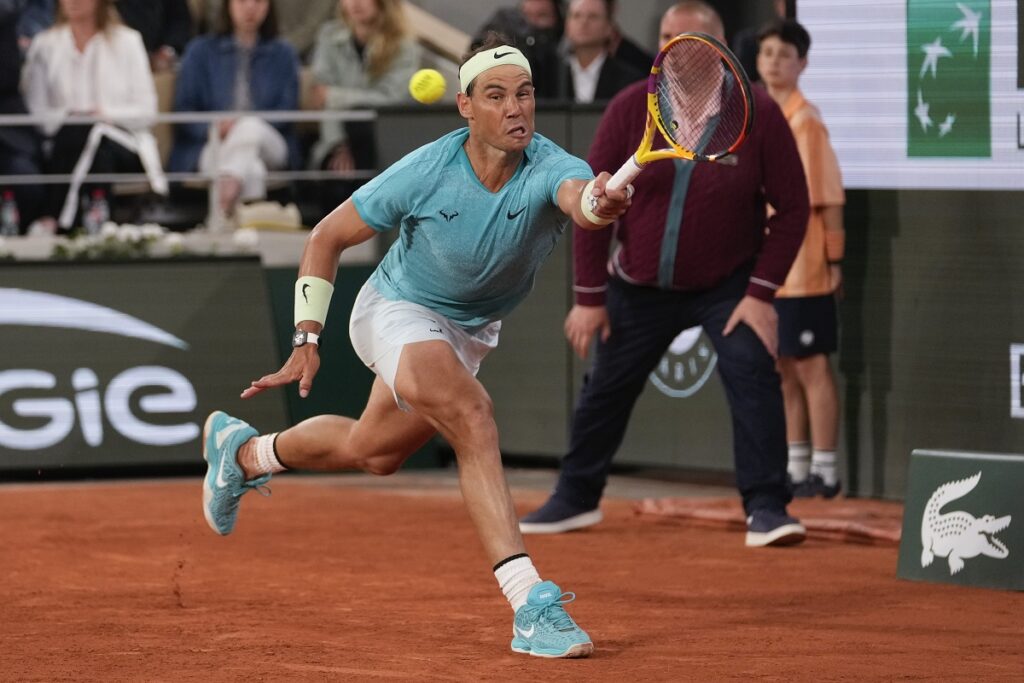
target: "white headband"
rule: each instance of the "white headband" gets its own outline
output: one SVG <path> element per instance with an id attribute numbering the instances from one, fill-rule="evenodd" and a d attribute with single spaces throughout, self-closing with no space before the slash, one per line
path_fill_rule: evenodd
<path id="1" fill-rule="evenodd" d="M 532 77 L 532 71 L 529 62 L 522 52 L 511 46 L 504 45 L 496 48 L 484 51 L 475 55 L 462 65 L 459 72 L 461 92 L 466 93 L 468 87 L 473 80 L 483 72 L 497 66 L 514 65 L 523 68 Z"/>

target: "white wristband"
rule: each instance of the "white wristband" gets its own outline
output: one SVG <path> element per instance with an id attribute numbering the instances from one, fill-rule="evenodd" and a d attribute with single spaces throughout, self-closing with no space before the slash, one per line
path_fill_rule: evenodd
<path id="1" fill-rule="evenodd" d="M 593 210 L 596 209 L 598 200 L 592 193 L 593 188 L 596 182 L 596 178 L 590 181 L 585 187 L 581 195 L 581 202 L 580 207 L 582 213 L 587 220 L 596 225 L 607 225 L 613 222 L 615 219 L 604 218 L 597 215 Z"/>
<path id="2" fill-rule="evenodd" d="M 297 327 L 301 321 L 315 321 L 324 327 L 334 286 L 325 279 L 312 276 L 303 276 L 298 279 L 295 286 L 294 323 Z"/>

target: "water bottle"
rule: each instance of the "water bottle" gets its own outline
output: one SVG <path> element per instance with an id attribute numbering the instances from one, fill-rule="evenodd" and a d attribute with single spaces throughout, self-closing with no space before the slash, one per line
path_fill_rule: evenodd
<path id="1" fill-rule="evenodd" d="M 100 189 L 93 190 L 83 218 L 83 226 L 87 235 L 98 235 L 104 223 L 108 221 L 110 217 L 109 205 L 106 198 L 104 191 Z"/>
<path id="2" fill-rule="evenodd" d="M 2 196 L 2 204 L 0 204 L 0 236 L 10 237 L 19 235 L 20 214 L 12 190 L 5 190 Z"/>

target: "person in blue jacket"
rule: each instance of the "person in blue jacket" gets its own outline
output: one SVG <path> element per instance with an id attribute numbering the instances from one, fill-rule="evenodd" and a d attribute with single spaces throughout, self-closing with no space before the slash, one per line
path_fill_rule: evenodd
<path id="1" fill-rule="evenodd" d="M 218 209 L 223 216 L 231 216 L 239 201 L 265 197 L 267 171 L 299 167 L 298 148 L 291 124 L 286 122 L 269 123 L 247 112 L 297 110 L 299 93 L 299 62 L 294 49 L 278 37 L 276 18 L 271 0 L 228 0 L 223 7 L 220 32 L 199 37 L 189 44 L 183 57 L 177 82 L 174 106 L 175 111 L 230 111 L 239 113 L 237 117 L 206 123 L 177 124 L 169 166 L 171 172 L 203 172 L 217 182 Z"/>

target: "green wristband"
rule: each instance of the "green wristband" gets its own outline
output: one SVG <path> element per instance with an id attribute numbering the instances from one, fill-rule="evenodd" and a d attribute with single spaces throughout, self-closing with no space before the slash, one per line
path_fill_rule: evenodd
<path id="1" fill-rule="evenodd" d="M 312 276 L 303 276 L 298 279 L 295 286 L 294 324 L 297 326 L 301 321 L 315 321 L 324 327 L 330 302 L 335 287 L 325 279 Z"/>

